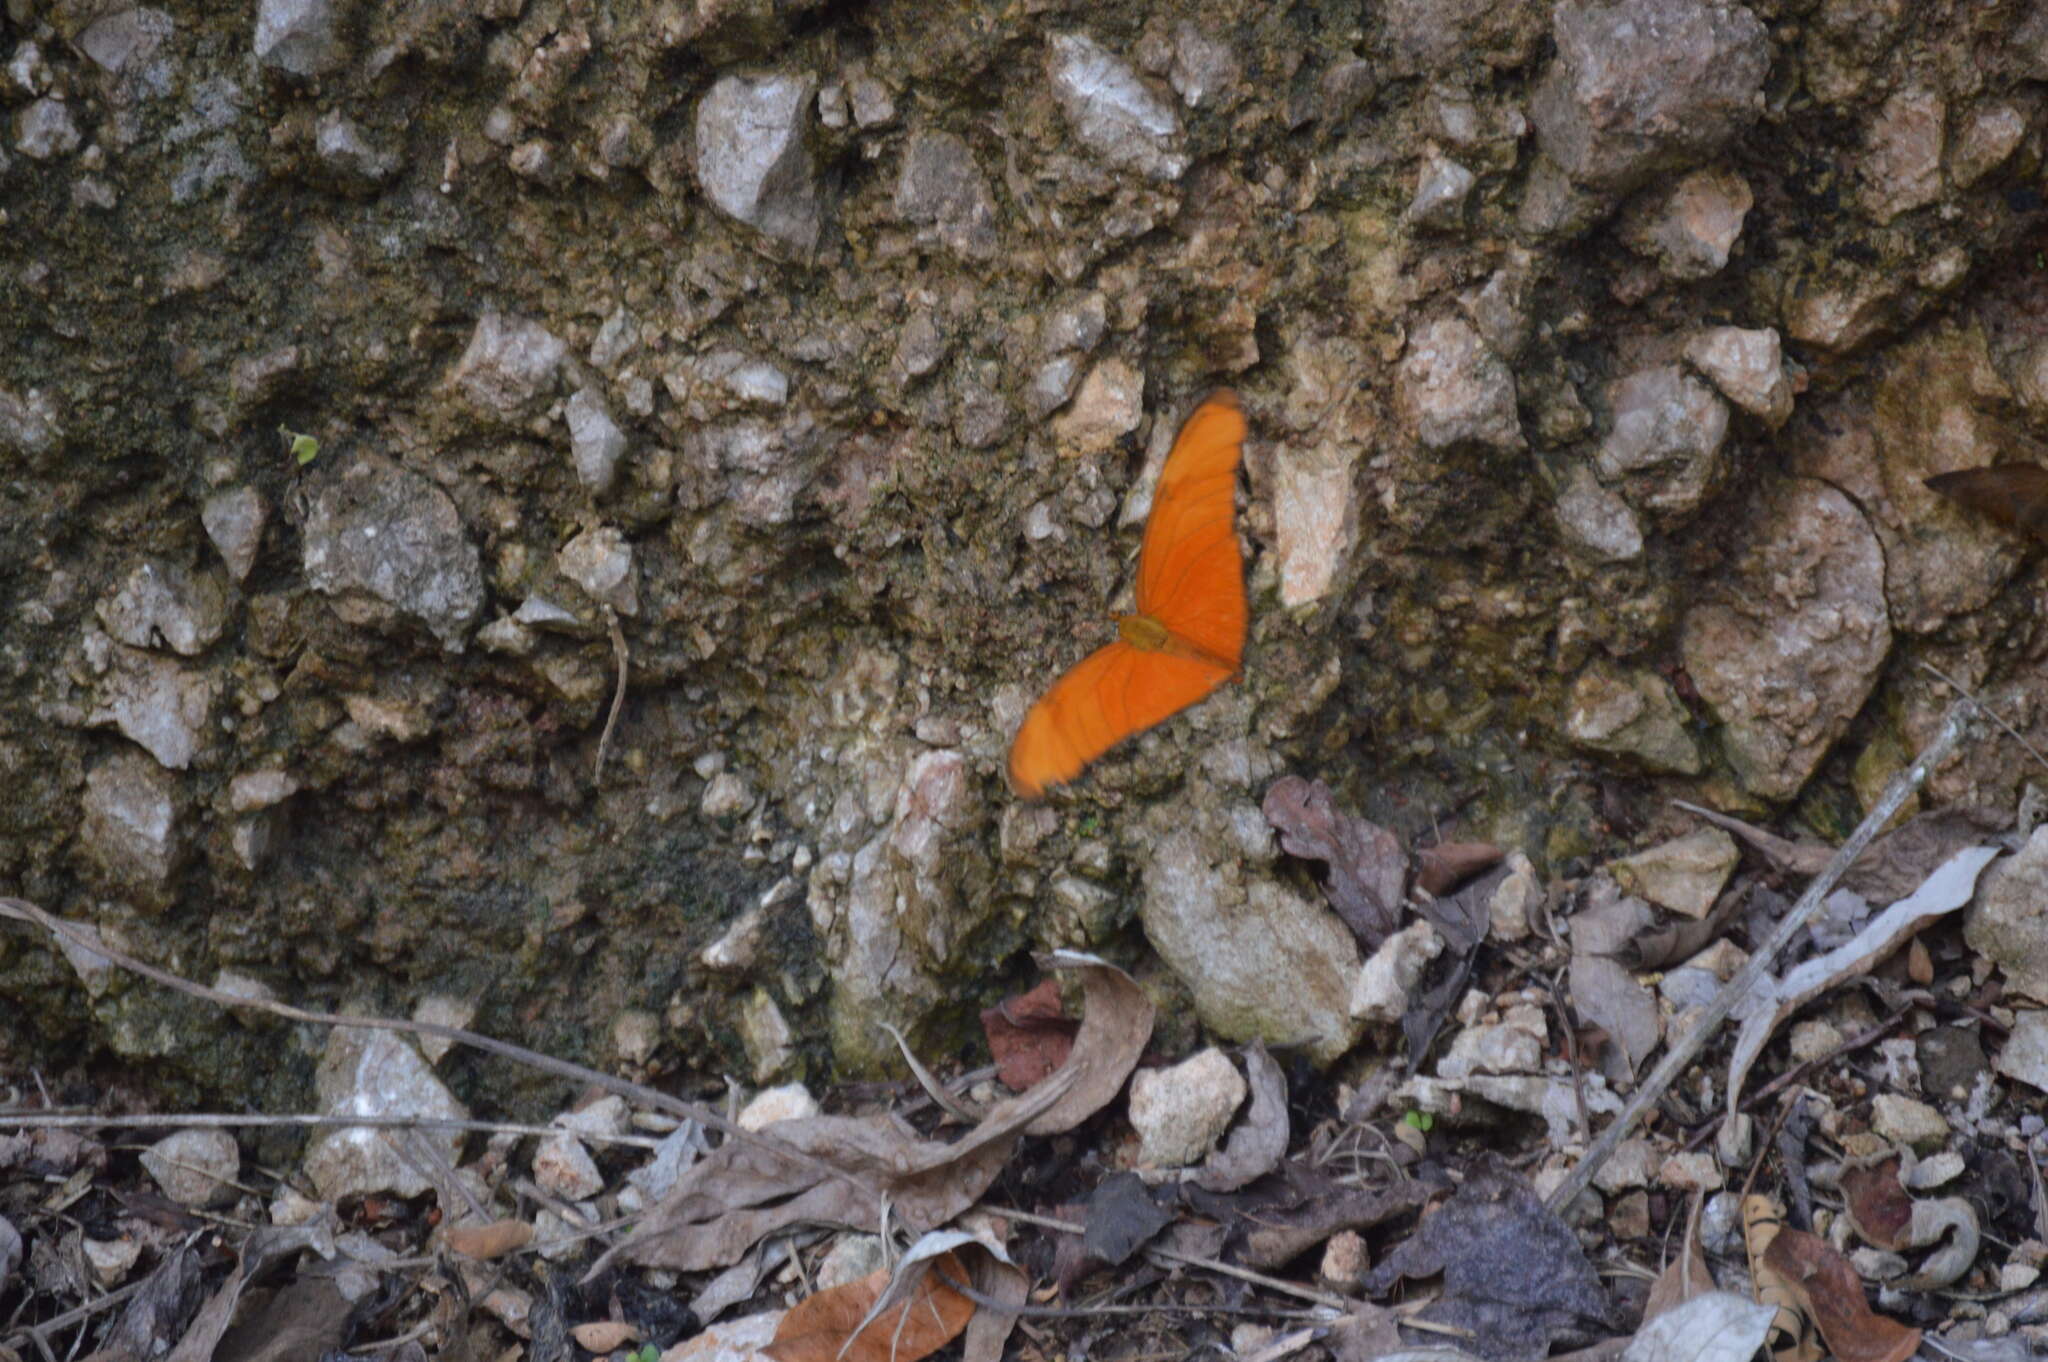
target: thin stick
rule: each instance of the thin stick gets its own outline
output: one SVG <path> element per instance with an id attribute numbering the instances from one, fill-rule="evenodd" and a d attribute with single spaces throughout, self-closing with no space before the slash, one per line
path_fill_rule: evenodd
<path id="1" fill-rule="evenodd" d="M 47 1357 L 48 1351 L 44 1335 L 80 1322 L 124 1302 L 147 1286 L 150 1279 L 146 1277 L 109 1292 L 87 1303 L 38 1324 L 20 1326 L 19 1330 L 4 1341 L 10 1349 L 25 1339 L 34 1341 Z"/>
<path id="2" fill-rule="evenodd" d="M 1826 896 L 1900 807 L 1919 789 L 1932 769 L 1954 752 L 1976 702 L 1965 697 L 1951 704 L 1934 739 L 1907 768 L 1894 776 L 1872 809 L 1761 946 L 1706 1006 L 1684 1038 L 1670 1047 L 1655 1069 L 1642 1081 L 1628 1103 L 1547 1200 L 1547 1209 L 1559 1214 L 1589 1187 L 1594 1175 L 1636 1125 L 1642 1115 L 1688 1067 L 1736 1005 L 1751 993 L 1774 959 L 1815 916 Z"/>
<path id="3" fill-rule="evenodd" d="M 435 1023 L 366 1016 L 347 1016 L 311 1011 L 275 1001 L 231 994 L 193 982 L 142 961 L 84 933 L 25 900 L 0 895 L 0 917 L 29 922 L 89 953 L 172 989 L 228 1009 L 250 1009 L 302 1023 L 433 1036 L 464 1044 L 576 1083 L 595 1086 L 644 1106 L 696 1121 L 735 1140 L 749 1143 L 811 1172 L 843 1182 L 879 1206 L 883 1196 L 864 1179 L 813 1156 L 771 1135 L 746 1130 L 714 1109 L 606 1073 L 460 1028 Z"/>
<path id="4" fill-rule="evenodd" d="M 315 1114 L 255 1115 L 202 1113 L 110 1116 L 30 1113 L 0 1113 L 0 1128 L 44 1128 L 123 1129 L 173 1127 L 229 1129 L 271 1127 L 408 1129 L 546 1136 L 569 1134 L 582 1141 L 631 1145 L 643 1148 L 658 1148 L 663 1141 L 649 1136 L 587 1132 L 559 1126 L 541 1126 L 517 1123 L 402 1116 L 340 1116 Z"/>
<path id="5" fill-rule="evenodd" d="M 609 746 L 626 696 L 629 658 L 627 645 L 615 611 L 607 605 L 605 615 L 617 670 L 615 688 L 595 759 L 593 778 L 593 785 L 600 783 Z"/>

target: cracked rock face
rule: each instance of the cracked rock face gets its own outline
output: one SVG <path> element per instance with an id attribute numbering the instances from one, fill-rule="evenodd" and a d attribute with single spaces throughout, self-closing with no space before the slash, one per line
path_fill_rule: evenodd
<path id="1" fill-rule="evenodd" d="M 1724 752 L 1746 789 L 1777 800 L 1794 796 L 1859 710 L 1882 668 L 1892 637 L 1884 595 L 1884 558 L 1876 536 L 1862 513 L 1837 489 L 1810 479 L 1789 479 L 1773 485 L 1756 505 L 1720 599 L 1695 607 L 1685 618 L 1681 645 L 1688 673 L 1719 721 Z"/>

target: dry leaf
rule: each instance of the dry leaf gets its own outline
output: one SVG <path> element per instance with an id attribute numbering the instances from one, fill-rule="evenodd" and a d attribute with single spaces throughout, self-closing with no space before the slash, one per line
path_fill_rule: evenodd
<path id="1" fill-rule="evenodd" d="M 1737 1012 L 1743 1019 L 1731 1056 L 1726 1101 L 1730 1120 L 1737 1116 L 1746 1073 L 1779 1024 L 1805 1003 L 1846 980 L 1863 975 L 1890 954 L 1905 939 L 1928 922 L 1964 906 L 1973 897 L 1977 878 L 2001 848 L 1981 845 L 1958 852 L 1926 878 L 1915 891 L 1872 918 L 1849 942 L 1788 970 L 1781 979 L 1762 978 Z"/>
<path id="2" fill-rule="evenodd" d="M 1776 1362 L 1816 1362 L 1823 1350 L 1803 1309 L 1800 1293 L 1768 1262 L 1768 1249 L 1783 1228 L 1783 1208 L 1764 1195 L 1750 1195 L 1741 1204 L 1745 1247 L 1757 1301 L 1775 1311 L 1764 1341 Z"/>
<path id="3" fill-rule="evenodd" d="M 892 1284 L 892 1273 L 885 1269 L 805 1298 L 786 1313 L 771 1343 L 760 1351 L 779 1362 L 917 1362 L 961 1334 L 975 1310 L 972 1303 L 929 1270 L 919 1272 L 906 1298 L 875 1313 L 874 1308 Z M 929 1262 L 954 1279 L 966 1283 L 969 1274 L 957 1254 L 949 1253 Z"/>
<path id="4" fill-rule="evenodd" d="M 2048 469 L 2032 463 L 2017 462 L 1957 470 L 1924 478 L 1924 485 L 1944 497 L 1980 513 L 2003 526 L 2027 535 L 2038 541 L 2048 541 Z"/>
<path id="5" fill-rule="evenodd" d="M 1862 1282 L 1851 1266 L 1823 1240 L 1801 1231 L 1781 1228 L 1763 1254 L 1766 1262 L 1800 1298 L 1803 1309 L 1814 1321 L 1829 1351 L 1841 1362 L 1904 1362 L 1916 1352 L 1922 1333 L 1869 1310 Z"/>
<path id="6" fill-rule="evenodd" d="M 1440 843 L 1435 846 L 1418 850 L 1415 855 L 1416 867 L 1415 886 L 1432 897 L 1442 897 L 1472 877 L 1492 867 L 1502 859 L 1503 851 L 1492 843 Z"/>
<path id="7" fill-rule="evenodd" d="M 533 1239 L 534 1228 L 530 1223 L 516 1219 L 505 1219 L 482 1225 L 462 1225 L 449 1228 L 443 1236 L 450 1251 L 478 1260 L 494 1259 L 524 1247 Z"/>
<path id="8" fill-rule="evenodd" d="M 1014 1092 L 1025 1092 L 1058 1068 L 1069 1054 L 1079 1023 L 1065 1015 L 1055 979 L 1048 978 L 1027 992 L 1007 999 L 979 1016 L 1001 1082 Z"/>
<path id="9" fill-rule="evenodd" d="M 1840 1177 L 1840 1184 L 1852 1226 L 1863 1239 L 1882 1250 L 1895 1251 L 1905 1247 L 1905 1236 L 1911 1222 L 1913 1201 L 1899 1181 L 1900 1158 L 1895 1152 L 1876 1159 L 1846 1162 Z"/>
<path id="10" fill-rule="evenodd" d="M 1213 1193 L 1233 1191 L 1273 1170 L 1284 1156 L 1290 1139 L 1286 1081 L 1280 1069 L 1259 1041 L 1244 1052 L 1251 1097 L 1247 1112 L 1222 1147 L 1211 1154 L 1194 1181 Z"/>
<path id="11" fill-rule="evenodd" d="M 962 1362 L 1001 1362 L 1006 1342 L 1020 1317 L 1017 1313 L 987 1306 L 977 1309 L 967 1326 L 963 1343 Z M 1029 1280 L 1019 1268 L 988 1253 L 973 1255 L 975 1264 L 971 1286 L 986 1299 L 1017 1307 L 1025 1305 L 1029 1291 Z"/>
<path id="12" fill-rule="evenodd" d="M 1748 1362 L 1765 1340 L 1775 1314 L 1771 1307 L 1728 1293 L 1710 1290 L 1646 1321 L 1622 1354 L 1623 1362 Z"/>
<path id="13" fill-rule="evenodd" d="M 1701 1206 L 1701 1196 L 1695 1195 L 1685 1234 L 1676 1257 L 1671 1260 L 1651 1286 L 1644 1307 L 1644 1324 L 1688 1301 L 1715 1291 L 1716 1287 L 1697 1237 L 1698 1218 Z"/>
<path id="14" fill-rule="evenodd" d="M 1279 832 L 1282 848 L 1291 855 L 1324 861 L 1329 866 L 1326 893 L 1331 904 L 1369 952 L 1398 928 L 1409 865 L 1394 834 L 1367 820 L 1338 812 L 1328 786 L 1287 775 L 1270 786 L 1261 804 L 1267 822 Z"/>
<path id="15" fill-rule="evenodd" d="M 1610 1080 L 1633 1076 L 1662 1039 L 1662 1014 L 1654 994 L 1639 982 L 1624 960 L 1634 951 L 1636 941 L 1653 923 L 1656 915 L 1644 900 L 1624 894 L 1611 878 L 1597 877 L 1585 906 L 1568 920 L 1572 946 L 1568 977 L 1573 1006 L 1581 1017 L 1604 1031 L 1620 1045 L 1619 1055 L 1627 1064 L 1627 1074 L 1607 1073 Z"/>
<path id="16" fill-rule="evenodd" d="M 1911 893 L 1933 870 L 1963 848 L 1981 843 L 1987 834 L 2002 831 L 2009 823 L 2001 815 L 1961 806 L 1950 806 L 1919 814 L 1874 840 L 1841 878 L 1839 885 L 1878 905 L 1887 905 Z M 1674 805 L 1740 837 L 1781 871 L 1806 878 L 1819 874 L 1834 857 L 1837 848 L 1818 841 L 1787 839 L 1739 819 L 1682 801 L 1674 801 Z"/>
<path id="17" fill-rule="evenodd" d="M 581 1347 L 593 1353 L 608 1353 L 638 1338 L 640 1333 L 632 1324 L 621 1321 L 598 1321 L 575 1326 L 569 1330 L 570 1337 Z"/>

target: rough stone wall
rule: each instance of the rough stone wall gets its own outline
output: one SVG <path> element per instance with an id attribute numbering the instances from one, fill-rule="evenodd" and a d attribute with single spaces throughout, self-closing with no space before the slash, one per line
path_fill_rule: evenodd
<path id="1" fill-rule="evenodd" d="M 252 7 L 6 0 L 0 47 L 0 884 L 187 973 L 249 979 L 296 998 L 408 1010 L 432 995 L 479 1002 L 485 1029 L 636 1068 L 777 1077 L 833 1055 L 854 1069 L 887 1055 L 886 1020 L 941 1038 L 1035 944 L 1159 951 L 1203 1019 L 1225 1034 L 1349 1044 L 1347 940 L 1273 857 L 1256 799 L 1281 769 L 1318 772 L 1383 807 L 1479 788 L 1472 818 L 1541 858 L 1586 846 L 1609 773 L 1736 805 L 1882 779 L 1944 703 L 1918 659 L 1981 685 L 2047 739 L 2036 570 L 2016 540 L 1924 491 L 1926 472 L 2034 456 L 2048 427 L 2048 273 L 2039 257 L 2048 10 L 2022 3 L 1712 3 L 1079 4 L 261 0 Z M 1159 458 L 1185 409 L 1213 384 L 1238 387 L 1252 423 L 1244 519 L 1255 618 L 1244 683 L 1119 752 L 1052 806 L 1017 805 L 999 780 L 1006 738 L 1034 692 L 1110 630 Z M 104 1045 L 165 1081 L 247 1092 L 279 1047 L 103 974 L 85 991 L 41 942 L 0 936 L 7 1056 L 70 1063 Z M 1987 750 L 1936 777 L 1938 799 L 2009 799 L 2024 770 Z M 630 682 L 601 776 L 596 763 L 622 655 Z"/>

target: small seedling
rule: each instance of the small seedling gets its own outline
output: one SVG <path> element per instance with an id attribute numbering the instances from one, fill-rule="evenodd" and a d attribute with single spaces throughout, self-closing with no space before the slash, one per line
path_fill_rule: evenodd
<path id="1" fill-rule="evenodd" d="M 644 1344 L 627 1354 L 627 1362 L 658 1362 L 659 1356 L 659 1351 L 653 1344 Z"/>
<path id="2" fill-rule="evenodd" d="M 308 465 L 318 457 L 320 450 L 320 443 L 316 438 L 306 434 L 294 432 L 283 426 L 279 426 L 279 432 L 288 442 L 290 452 L 300 466 Z"/>
<path id="3" fill-rule="evenodd" d="M 1405 1112 L 1403 1119 L 1404 1123 L 1422 1133 L 1427 1133 L 1433 1128 L 1435 1115 L 1412 1108 Z"/>

